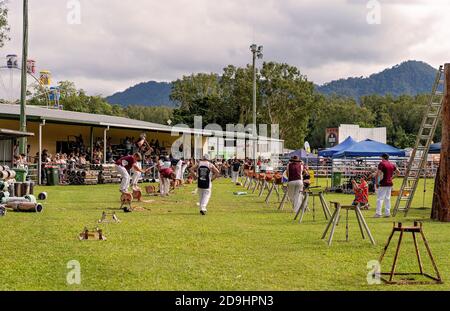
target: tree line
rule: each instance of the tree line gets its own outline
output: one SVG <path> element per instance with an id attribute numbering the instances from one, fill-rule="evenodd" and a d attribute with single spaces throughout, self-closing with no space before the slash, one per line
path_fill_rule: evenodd
<path id="1" fill-rule="evenodd" d="M 292 149 L 302 148 L 305 140 L 309 142 L 313 149 L 319 149 L 325 147 L 325 129 L 331 127 L 337 127 L 341 124 L 357 124 L 363 127 L 387 127 L 387 143 L 400 148 L 413 147 L 429 97 L 427 94 L 412 96 L 373 95 L 361 97 L 359 102 L 350 97 L 321 95 L 316 89 L 314 84 L 295 67 L 284 63 L 265 62 L 257 73 L 257 124 L 279 124 L 280 138 L 285 140 L 285 147 Z M 102 96 L 89 96 L 81 89 L 77 89 L 73 82 L 63 81 L 58 83 L 61 95 L 60 103 L 66 110 L 126 117 L 139 120 L 163 124 L 170 120 L 175 124 L 183 123 L 193 127 L 194 116 L 203 116 L 203 124 L 216 123 L 225 128 L 227 124 L 253 124 L 253 104 L 252 100 L 253 72 L 252 66 L 240 67 L 230 65 L 224 68 L 222 74 L 210 73 L 199 73 L 186 76 L 174 81 L 170 97 L 177 103 L 177 108 L 132 105 L 127 107 L 109 104 Z M 43 94 L 32 97 L 28 104 L 45 105 Z M 440 141 L 440 125 L 436 134 L 435 141 Z"/>
<path id="2" fill-rule="evenodd" d="M 315 150 L 325 147 L 325 128 L 337 127 L 341 124 L 357 124 L 363 127 L 387 127 L 387 143 L 400 148 L 413 147 L 429 97 L 428 93 L 414 96 L 404 95 L 398 96 L 386 95 L 382 96 L 378 95 L 362 96 L 358 102 L 351 97 L 320 94 L 312 82 L 295 67 L 284 63 L 265 62 L 257 73 L 257 123 L 280 124 L 280 138 L 284 139 L 286 148 L 294 149 L 301 148 L 306 139 Z M 173 83 L 171 99 L 178 103 L 178 107 L 173 111 L 175 121 L 193 126 L 193 115 L 202 115 L 204 123 L 217 123 L 223 127 L 229 123 L 251 124 L 253 122 L 252 113 L 253 109 L 252 96 L 253 67 L 238 68 L 231 65 L 226 67 L 221 75 L 200 73 L 182 77 Z M 440 141 L 441 132 L 439 124 L 434 141 Z"/>

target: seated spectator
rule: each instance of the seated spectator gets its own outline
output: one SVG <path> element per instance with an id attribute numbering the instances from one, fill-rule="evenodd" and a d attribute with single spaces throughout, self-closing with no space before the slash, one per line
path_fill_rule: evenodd
<path id="1" fill-rule="evenodd" d="M 309 167 L 305 165 L 304 167 L 303 174 L 303 178 L 304 190 L 307 190 L 311 185 L 311 177 L 309 173 Z"/>
<path id="2" fill-rule="evenodd" d="M 368 204 L 369 196 L 369 188 L 367 182 L 365 181 L 365 177 L 361 177 L 359 185 L 355 179 L 352 180 L 353 189 L 355 194 L 355 198 L 352 204 L 354 205 L 358 205 L 362 208 L 365 209 L 369 209 L 369 202 Z"/>
<path id="3" fill-rule="evenodd" d="M 87 162 L 84 154 L 80 155 L 80 156 L 78 160 L 79 165 L 83 166 L 87 164 Z"/>

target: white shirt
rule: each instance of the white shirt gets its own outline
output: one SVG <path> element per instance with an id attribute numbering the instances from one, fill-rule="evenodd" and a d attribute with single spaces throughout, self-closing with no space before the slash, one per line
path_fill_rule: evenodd
<path id="1" fill-rule="evenodd" d="M 209 168 L 210 170 L 209 178 L 210 180 L 209 185 L 210 185 L 209 189 L 213 188 L 212 187 L 212 183 L 211 179 L 212 173 L 212 166 L 213 164 L 208 161 L 201 161 L 203 160 L 199 161 L 198 166 L 198 167 L 205 166 Z"/>

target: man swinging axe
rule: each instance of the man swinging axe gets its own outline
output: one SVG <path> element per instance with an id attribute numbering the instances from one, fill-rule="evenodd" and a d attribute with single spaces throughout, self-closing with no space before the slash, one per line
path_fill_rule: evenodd
<path id="1" fill-rule="evenodd" d="M 135 153 L 131 156 L 125 156 L 121 158 L 116 161 L 116 168 L 122 179 L 121 181 L 120 190 L 121 193 L 129 193 L 128 190 L 130 183 L 130 176 L 129 172 L 132 168 L 134 172 L 146 173 L 149 170 L 143 170 L 136 164 L 143 159 L 139 153 Z"/>
<path id="2" fill-rule="evenodd" d="M 137 161 L 136 164 L 140 170 L 141 168 L 142 170 L 142 162 L 146 156 L 151 154 L 154 150 L 153 149 L 149 144 L 146 139 L 146 135 L 147 134 L 143 133 L 139 136 L 139 138 L 134 144 L 134 153 L 139 153 L 141 156 L 141 160 Z M 141 175 L 141 171 L 132 169 L 131 172 L 131 183 L 133 191 L 139 191 L 138 182 Z"/>

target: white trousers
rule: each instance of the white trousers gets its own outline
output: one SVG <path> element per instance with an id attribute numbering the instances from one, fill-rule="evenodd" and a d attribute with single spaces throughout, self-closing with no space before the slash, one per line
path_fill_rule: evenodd
<path id="1" fill-rule="evenodd" d="M 131 183 L 133 187 L 137 186 L 139 179 L 141 175 L 141 173 L 136 171 L 135 172 L 133 168 L 132 171 L 132 178 Z M 141 170 L 142 166 L 141 162 L 137 162 L 136 164 Z"/>
<path id="2" fill-rule="evenodd" d="M 206 212 L 207 210 L 207 206 L 209 202 L 211 195 L 211 188 L 207 189 L 204 189 L 198 188 L 199 200 L 199 204 L 200 210 Z"/>
<path id="3" fill-rule="evenodd" d="M 237 183 L 239 174 L 239 172 L 236 172 L 232 170 L 231 173 L 232 177 L 232 181 L 233 183 Z"/>
<path id="4" fill-rule="evenodd" d="M 392 187 L 379 187 L 377 191 L 377 199 L 376 214 L 378 215 L 382 215 L 382 211 L 383 203 L 384 201 L 385 207 L 385 215 L 390 215 L 391 203 L 391 193 Z"/>
<path id="5" fill-rule="evenodd" d="M 170 190 L 170 180 L 171 179 L 160 176 L 160 194 L 163 195 L 168 195 Z"/>
<path id="6" fill-rule="evenodd" d="M 288 182 L 288 195 L 293 205 L 294 212 L 297 212 L 301 205 L 302 201 L 303 181 L 301 180 L 295 180 L 297 181 L 292 181 Z"/>
<path id="7" fill-rule="evenodd" d="M 116 168 L 121 177 L 121 180 L 120 191 L 125 192 L 127 193 L 130 182 L 130 176 L 128 172 L 125 167 L 117 165 L 116 164 Z"/>
<path id="8" fill-rule="evenodd" d="M 182 169 L 181 178 L 183 181 L 185 177 L 185 173 L 187 169 L 187 165 L 183 165 Z"/>

